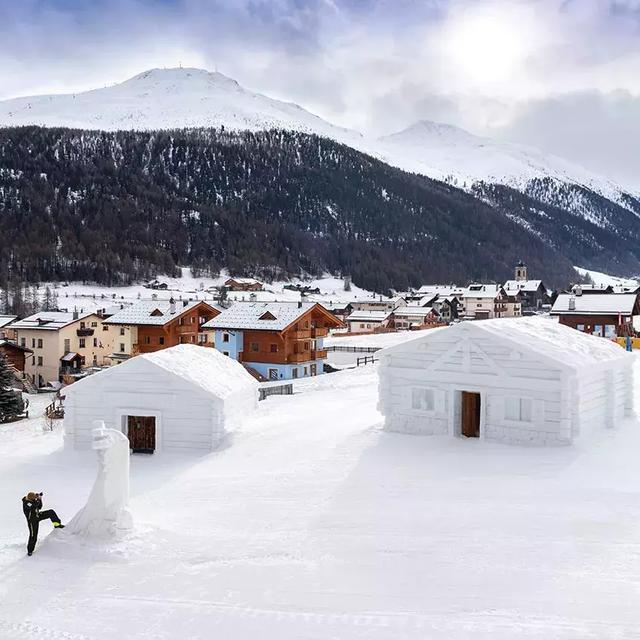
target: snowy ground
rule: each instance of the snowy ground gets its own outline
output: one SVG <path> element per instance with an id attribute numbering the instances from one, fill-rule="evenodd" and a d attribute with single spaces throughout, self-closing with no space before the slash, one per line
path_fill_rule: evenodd
<path id="1" fill-rule="evenodd" d="M 43 523 L 41 541 L 32 559 L 25 556 L 26 529 L 19 498 L 29 489 L 45 491 L 45 506 L 55 507 L 67 520 L 83 505 L 96 473 L 94 453 L 62 452 L 60 429 L 43 434 L 37 418 L 0 430 L 0 639 L 152 639 L 397 640 L 612 640 L 638 638 L 640 585 L 640 432 L 634 420 L 568 448 L 521 448 L 460 439 L 416 437 L 381 432 L 375 367 L 371 366 L 297 382 L 295 396 L 269 398 L 226 449 L 207 455 L 132 457 L 132 507 L 137 527 L 129 537 L 105 547 L 77 540 Z"/>
<path id="2" fill-rule="evenodd" d="M 580 275 L 585 276 L 587 275 L 591 277 L 595 285 L 605 287 L 610 285 L 615 286 L 619 285 L 629 287 L 634 287 L 638 285 L 638 280 L 634 278 L 623 278 L 596 271 L 591 270 L 579 267 L 574 267 Z"/>
<path id="3" fill-rule="evenodd" d="M 75 308 L 87 312 L 122 303 L 134 303 L 140 300 L 151 300 L 154 294 L 159 300 L 174 298 L 195 298 L 212 302 L 216 299 L 216 292 L 212 289 L 221 285 L 230 277 L 225 271 L 217 278 L 204 277 L 196 278 L 192 276 L 189 268 L 182 268 L 182 275 L 179 279 L 160 275 L 157 280 L 168 285 L 168 290 L 154 290 L 145 288 L 142 283 L 121 287 L 110 287 L 92 283 L 86 284 L 78 282 L 62 283 L 43 283 L 40 288 L 41 298 L 47 285 L 56 290 L 59 307 L 70 311 Z M 380 296 L 352 284 L 349 292 L 344 292 L 344 280 L 327 275 L 320 279 L 303 281 L 295 278 L 288 282 L 265 283 L 265 290 L 255 294 L 258 301 L 299 301 L 301 297 L 298 292 L 284 289 L 284 284 L 299 284 L 320 289 L 320 294 L 311 294 L 306 300 L 321 302 L 329 307 L 356 300 L 380 299 Z M 251 293 L 246 292 L 230 292 L 228 296 L 230 300 L 249 301 Z"/>

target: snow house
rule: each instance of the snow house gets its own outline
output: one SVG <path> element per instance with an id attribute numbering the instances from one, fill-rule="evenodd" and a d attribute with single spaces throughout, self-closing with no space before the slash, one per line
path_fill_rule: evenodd
<path id="1" fill-rule="evenodd" d="M 94 420 L 104 420 L 106 427 L 119 429 L 129 437 L 132 452 L 151 453 L 158 451 L 210 450 L 218 446 L 228 432 L 237 427 L 245 416 L 256 408 L 258 400 L 258 383 L 242 365 L 214 349 L 195 345 L 183 344 L 160 351 L 137 356 L 103 371 L 85 378 L 64 389 L 65 400 L 64 435 L 65 448 L 90 449 L 92 440 L 92 424 Z"/>
<path id="2" fill-rule="evenodd" d="M 462 322 L 444 329 L 435 329 L 414 340 L 380 351 L 379 386 L 379 409 L 385 416 L 385 430 L 413 434 L 463 436 L 515 444 L 553 445 L 570 444 L 576 436 L 604 427 L 613 427 L 632 412 L 633 356 L 610 340 L 585 334 L 551 320 L 537 317 Z"/>

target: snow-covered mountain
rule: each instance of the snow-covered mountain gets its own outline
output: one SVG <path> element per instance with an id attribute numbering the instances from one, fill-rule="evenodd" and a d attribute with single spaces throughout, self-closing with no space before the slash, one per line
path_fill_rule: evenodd
<path id="1" fill-rule="evenodd" d="M 0 126 L 40 125 L 112 131 L 117 130 L 154 130 L 199 127 L 223 127 L 234 130 L 260 130 L 279 128 L 317 134 L 336 139 L 361 137 L 357 133 L 334 126 L 295 104 L 277 100 L 246 90 L 235 81 L 220 73 L 190 68 L 152 69 L 114 86 L 73 94 L 33 96 L 0 101 Z"/>

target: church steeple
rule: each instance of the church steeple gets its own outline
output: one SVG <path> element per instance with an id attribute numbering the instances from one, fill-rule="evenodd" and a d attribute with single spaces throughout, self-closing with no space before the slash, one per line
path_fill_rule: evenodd
<path id="1" fill-rule="evenodd" d="M 527 268 L 523 262 L 519 261 L 515 268 L 515 281 L 525 281 L 528 279 L 527 274 Z"/>

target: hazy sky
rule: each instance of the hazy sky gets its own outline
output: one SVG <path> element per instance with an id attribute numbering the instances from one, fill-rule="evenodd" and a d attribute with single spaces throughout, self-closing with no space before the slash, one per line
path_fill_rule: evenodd
<path id="1" fill-rule="evenodd" d="M 403 128 L 420 119 L 432 119 L 458 125 L 477 133 L 525 142 L 562 155 L 640 189 L 640 0 L 0 0 L 0 99 L 44 92 L 78 91 L 118 82 L 148 68 L 180 65 L 217 69 L 249 88 L 280 98 L 294 101 L 338 124 L 376 133 L 386 133 Z"/>

